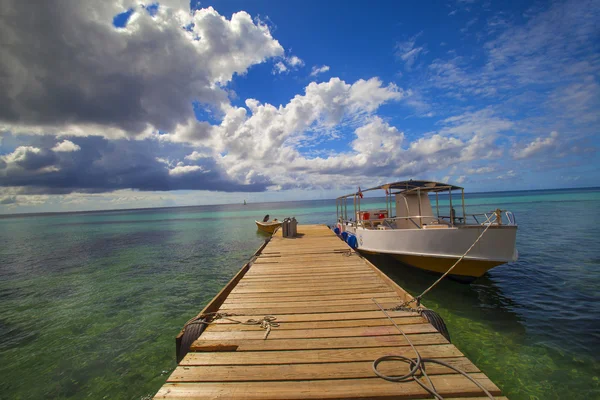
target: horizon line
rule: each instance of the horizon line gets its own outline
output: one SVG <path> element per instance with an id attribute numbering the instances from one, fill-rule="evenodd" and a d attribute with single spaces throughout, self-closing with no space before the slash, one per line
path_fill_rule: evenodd
<path id="1" fill-rule="evenodd" d="M 73 214 L 96 213 L 108 212 L 129 211 L 134 211 L 157 210 L 163 209 L 186 208 L 212 206 L 239 205 L 245 205 L 242 203 L 233 202 L 231 203 L 205 204 L 170 206 L 151 207 L 131 208 L 101 209 L 93 210 L 63 211 L 32 212 L 12 213 L 0 213 L 0 219 L 13 217 L 28 216 L 45 216 L 61 214 Z M 511 190 L 489 191 L 469 192 L 465 190 L 465 194 L 478 194 L 501 193 L 548 191 L 581 190 L 600 189 L 600 186 L 592 186 L 590 187 L 553 188 L 545 189 L 533 189 Z M 335 197 L 330 199 L 315 199 L 293 200 L 258 202 L 247 203 L 247 205 L 259 204 L 282 203 L 287 203 L 307 201 L 323 201 L 336 200 Z M 368 198 L 378 198 L 376 196 Z"/>

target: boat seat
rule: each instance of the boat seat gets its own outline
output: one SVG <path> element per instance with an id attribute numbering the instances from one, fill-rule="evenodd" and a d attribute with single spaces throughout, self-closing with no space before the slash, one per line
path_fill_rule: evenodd
<path id="1" fill-rule="evenodd" d="M 444 224 L 431 224 L 429 225 L 423 225 L 423 229 L 445 229 L 449 228 L 449 226 Z"/>

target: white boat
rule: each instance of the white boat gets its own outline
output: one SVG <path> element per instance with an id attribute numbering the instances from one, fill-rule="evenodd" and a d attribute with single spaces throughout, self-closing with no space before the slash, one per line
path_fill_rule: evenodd
<path id="1" fill-rule="evenodd" d="M 481 214 L 467 214 L 464 201 L 464 188 L 444 183 L 415 180 L 410 180 L 382 185 L 337 198 L 337 225 L 334 231 L 344 237 L 351 246 L 363 253 L 389 255 L 411 266 L 438 273 L 445 273 L 464 255 L 463 259 L 455 266 L 450 275 L 463 280 L 471 280 L 481 276 L 493 267 L 517 260 L 516 239 L 517 225 L 513 214 L 509 211 L 499 209 Z M 361 200 L 364 193 L 376 190 L 385 191 L 385 209 L 361 209 Z M 440 215 L 439 193 L 447 194 L 449 206 L 443 206 L 449 211 L 444 215 Z M 453 208 L 458 204 L 460 208 L 458 215 Z M 456 191 L 460 191 L 460 200 L 456 198 Z M 435 194 L 435 214 L 432 206 Z"/>

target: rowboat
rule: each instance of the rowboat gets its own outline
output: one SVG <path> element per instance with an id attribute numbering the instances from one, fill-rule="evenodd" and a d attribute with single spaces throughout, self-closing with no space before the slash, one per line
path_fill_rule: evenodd
<path id="1" fill-rule="evenodd" d="M 264 232 L 269 233 L 274 233 L 276 229 L 280 227 L 283 223 L 280 221 L 275 220 L 273 221 L 263 222 L 255 221 L 256 224 L 258 229 Z"/>
<path id="2" fill-rule="evenodd" d="M 498 209 L 482 214 L 467 214 L 464 199 L 464 188 L 445 183 L 417 180 L 411 180 L 385 184 L 337 198 L 337 224 L 334 230 L 358 251 L 365 254 L 388 255 L 410 266 L 441 274 L 446 273 L 451 267 L 450 275 L 462 280 L 469 281 L 482 276 L 493 267 L 518 260 L 516 241 L 517 226 L 513 212 Z M 360 209 L 363 193 L 376 190 L 385 191 L 385 208 L 371 209 Z M 456 212 L 456 193 L 454 204 L 452 194 L 460 190 L 460 217 Z M 431 205 L 435 196 L 436 214 Z M 348 208 L 348 199 L 353 200 Z M 440 214 L 441 207 L 444 215 Z"/>

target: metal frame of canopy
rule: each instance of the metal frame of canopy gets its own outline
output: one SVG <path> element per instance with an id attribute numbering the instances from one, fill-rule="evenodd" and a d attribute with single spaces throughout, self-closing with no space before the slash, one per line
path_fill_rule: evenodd
<path id="1" fill-rule="evenodd" d="M 339 197 L 336 200 L 336 219 L 341 223 L 358 223 L 358 221 L 353 222 L 352 219 L 348 219 L 347 211 L 347 199 L 353 197 L 354 215 L 354 219 L 360 212 L 362 193 L 378 190 L 385 190 L 386 194 L 386 211 L 388 216 L 392 215 L 393 207 L 392 195 L 416 191 L 419 199 L 419 215 L 403 217 L 402 218 L 410 220 L 420 229 L 422 226 L 422 217 L 435 217 L 433 216 L 421 216 L 421 193 L 435 192 L 436 196 L 436 219 L 445 218 L 449 218 L 452 228 L 455 224 L 455 219 L 462 220 L 462 223 L 466 223 L 467 218 L 464 198 L 464 188 L 457 186 L 439 182 L 415 180 L 401 181 L 377 186 Z M 439 202 L 438 193 L 448 191 L 449 195 L 450 216 L 439 216 Z M 453 212 L 452 193 L 455 190 L 461 190 L 462 217 L 456 217 Z M 412 218 L 418 218 L 420 223 L 416 224 Z M 389 223 L 390 218 L 386 218 Z"/>

